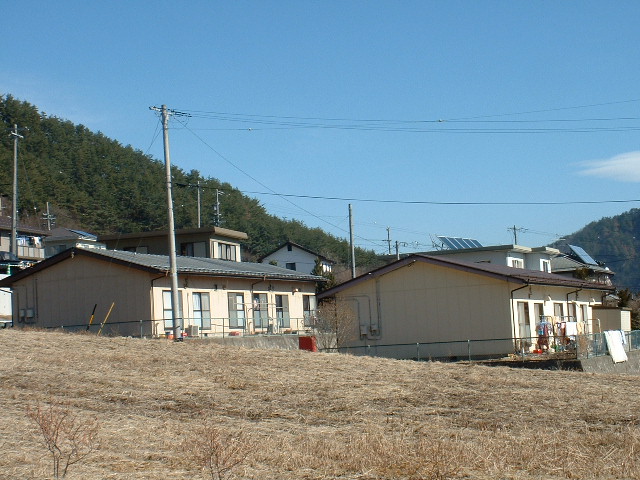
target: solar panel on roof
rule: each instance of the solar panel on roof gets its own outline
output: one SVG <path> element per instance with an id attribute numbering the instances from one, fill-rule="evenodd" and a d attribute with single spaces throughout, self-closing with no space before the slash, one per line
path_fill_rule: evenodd
<path id="1" fill-rule="evenodd" d="M 440 241 L 450 249 L 455 250 L 463 249 L 478 248 L 483 247 L 477 240 L 468 238 L 457 237 L 437 236 Z"/>
<path id="2" fill-rule="evenodd" d="M 568 245 L 569 247 L 573 252 L 583 263 L 591 265 L 598 265 L 597 261 L 596 261 L 582 248 L 578 246 L 570 245 Z"/>

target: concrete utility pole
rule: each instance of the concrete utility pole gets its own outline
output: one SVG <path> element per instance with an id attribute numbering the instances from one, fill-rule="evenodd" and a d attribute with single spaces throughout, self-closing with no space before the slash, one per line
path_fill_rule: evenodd
<path id="1" fill-rule="evenodd" d="M 356 277 L 355 253 L 354 241 L 353 222 L 352 206 L 353 205 L 349 204 L 349 220 L 350 240 L 351 260 L 351 264 L 352 278 Z"/>
<path id="2" fill-rule="evenodd" d="M 174 340 L 177 341 L 182 340 L 182 332 L 183 326 L 179 300 L 176 249 L 174 215 L 173 210 L 171 168 L 168 129 L 168 119 L 169 115 L 174 113 L 168 110 L 166 105 L 162 105 L 161 109 L 154 107 L 150 107 L 151 110 L 160 111 L 162 116 L 166 180 L 167 198 L 168 226 L 169 253 L 170 267 L 170 274 L 172 298 L 172 316 Z"/>
<path id="3" fill-rule="evenodd" d="M 224 194 L 224 192 L 223 192 L 218 189 L 216 189 L 216 200 L 215 211 L 214 226 L 220 226 L 221 221 L 220 204 L 219 195 Z"/>
<path id="4" fill-rule="evenodd" d="M 198 179 L 197 184 L 197 227 L 201 229 L 201 191 L 200 182 Z"/>
<path id="5" fill-rule="evenodd" d="M 18 201 L 18 140 L 24 137 L 18 134 L 18 128 L 17 124 L 14 124 L 14 128 L 10 135 L 14 137 L 14 147 L 13 170 L 13 175 L 12 216 L 11 241 L 10 252 L 16 255 L 18 254 L 17 249 L 17 227 L 18 207 L 17 209 Z"/>
<path id="6" fill-rule="evenodd" d="M 391 242 L 390 231 L 390 227 L 387 227 L 387 240 L 386 240 L 388 244 L 388 252 L 390 256 L 392 252 L 391 249 Z"/>

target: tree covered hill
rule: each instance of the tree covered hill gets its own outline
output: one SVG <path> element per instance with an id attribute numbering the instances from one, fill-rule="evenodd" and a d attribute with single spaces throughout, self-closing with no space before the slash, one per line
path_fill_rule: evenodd
<path id="1" fill-rule="evenodd" d="M 592 222 L 573 234 L 566 236 L 562 244 L 568 243 L 581 246 L 595 259 L 603 262 L 615 273 L 614 282 L 619 289 L 628 289 L 634 292 L 640 292 L 640 271 L 638 265 L 640 246 L 640 209 L 636 208 L 616 216 L 603 218 L 597 221 Z M 554 246 L 562 247 L 562 245 L 556 244 Z"/>
<path id="2" fill-rule="evenodd" d="M 60 227 L 78 228 L 99 234 L 163 229 L 167 227 L 165 174 L 164 163 L 129 146 L 124 146 L 100 133 L 95 133 L 83 126 L 39 112 L 37 107 L 3 94 L 0 98 L 0 115 L 4 133 L 0 140 L 0 196 L 11 198 L 13 169 L 13 140 L 9 133 L 15 125 L 29 127 L 19 144 L 19 218 L 21 223 L 41 227 L 41 219 L 48 201 Z M 229 184 L 212 177 L 205 178 L 196 170 L 187 172 L 173 165 L 172 170 L 174 185 L 173 192 L 176 228 L 197 227 L 197 197 L 195 189 L 187 186 L 201 183 L 202 226 L 213 225 L 216 188 L 225 192 L 221 208 L 222 226 L 247 233 L 249 238 L 244 248 L 250 258 L 254 259 L 274 249 L 286 240 L 290 240 L 346 265 L 349 257 L 348 241 L 333 236 L 318 228 L 310 228 L 296 220 L 285 220 L 269 214 L 257 200 L 246 196 Z M 370 268 L 378 264 L 378 257 L 373 251 L 358 249 L 356 256 L 359 267 Z M 7 198 L 2 198 L 3 208 L 8 204 Z"/>

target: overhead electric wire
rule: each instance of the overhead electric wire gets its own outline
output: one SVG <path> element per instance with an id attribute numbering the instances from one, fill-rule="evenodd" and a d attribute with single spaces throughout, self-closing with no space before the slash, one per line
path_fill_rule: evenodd
<path id="1" fill-rule="evenodd" d="M 187 125 L 176 118 L 184 127 L 187 130 L 218 156 L 243 174 L 251 179 L 263 187 L 271 191 L 273 195 L 279 195 L 269 187 L 242 169 L 233 162 L 216 150 L 203 139 L 190 129 Z M 334 224 L 311 212 L 284 197 L 281 198 L 289 203 L 290 203 L 304 212 L 325 223 L 332 227 L 349 234 L 349 231 L 339 226 Z M 370 239 L 368 239 L 354 235 L 362 241 L 370 242 L 374 242 Z"/>
<path id="2" fill-rule="evenodd" d="M 193 118 L 242 123 L 262 126 L 238 129 L 198 128 L 197 130 L 264 130 L 287 129 L 328 129 L 422 133 L 468 133 L 479 134 L 544 133 L 581 133 L 638 131 L 640 127 L 623 125 L 608 127 L 595 126 L 587 127 L 555 128 L 453 128 L 444 125 L 454 123 L 517 124 L 521 125 L 529 123 L 571 123 L 627 121 L 640 120 L 640 117 L 607 117 L 564 119 L 487 120 L 503 117 L 572 110 L 636 102 L 640 99 L 629 100 L 519 112 L 452 118 L 424 119 L 415 120 L 368 118 L 361 119 L 340 117 L 284 116 L 192 110 L 185 110 L 181 112 Z M 438 128 L 422 128 L 411 125 L 428 125 L 438 125 Z"/>
<path id="3" fill-rule="evenodd" d="M 569 201 L 543 201 L 521 202 L 502 202 L 454 201 L 409 200 L 383 199 L 344 197 L 338 197 L 314 195 L 290 194 L 270 192 L 240 191 L 244 194 L 259 195 L 275 195 L 283 198 L 287 197 L 339 201 L 378 203 L 431 205 L 489 206 L 494 205 L 499 206 L 552 205 L 598 204 L 617 203 L 633 203 L 640 202 L 640 199 L 620 200 L 591 200 Z"/>

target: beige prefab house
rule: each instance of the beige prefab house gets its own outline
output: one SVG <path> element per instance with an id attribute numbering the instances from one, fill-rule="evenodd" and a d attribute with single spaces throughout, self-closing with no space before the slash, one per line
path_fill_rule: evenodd
<path id="1" fill-rule="evenodd" d="M 353 319 L 349 332 L 343 335 L 342 345 L 353 353 L 366 353 L 397 358 L 483 357 L 552 348 L 570 341 L 572 336 L 593 331 L 592 310 L 613 287 L 568 278 L 537 270 L 530 270 L 489 263 L 472 263 L 450 258 L 414 254 L 328 290 L 319 295 L 319 300 L 333 299 L 349 308 Z"/>
<path id="2" fill-rule="evenodd" d="M 98 331 L 102 327 L 102 333 L 138 336 L 167 336 L 173 329 L 169 257 L 121 251 L 71 248 L 0 281 L 0 286 L 12 288 L 12 312 L 14 326 L 30 325 L 36 327 Z M 302 274 L 270 265 L 181 256 L 177 260 L 180 308 L 184 331 L 192 335 L 205 336 L 295 332 L 307 329 L 315 317 L 316 303 L 315 290 L 317 281 L 323 281 L 322 277 Z"/>

